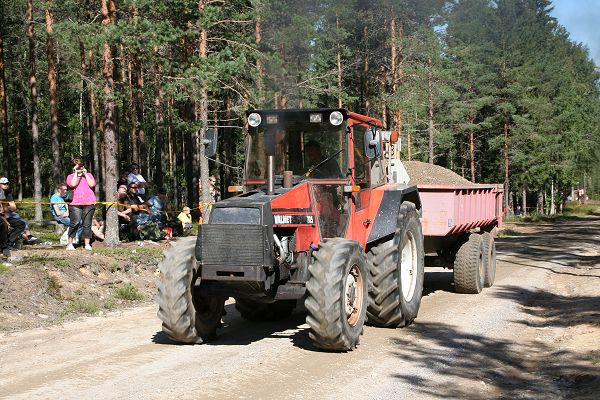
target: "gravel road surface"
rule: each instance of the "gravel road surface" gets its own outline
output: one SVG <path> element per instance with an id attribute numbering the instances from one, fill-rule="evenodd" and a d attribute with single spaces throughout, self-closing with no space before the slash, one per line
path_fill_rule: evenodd
<path id="1" fill-rule="evenodd" d="M 600 388 L 599 342 L 600 250 L 600 219 L 590 219 L 535 228 L 513 228 L 521 235 L 498 239 L 498 268 L 495 285 L 479 295 L 461 295 L 453 292 L 451 271 L 427 269 L 425 293 L 419 315 L 413 327 L 395 330 L 367 327 L 356 351 L 341 354 L 318 352 L 311 346 L 302 310 L 296 310 L 291 319 L 274 323 L 254 323 L 242 320 L 230 300 L 218 341 L 205 345 L 176 345 L 169 343 L 161 332 L 155 304 L 53 327 L 0 335 L 0 398 L 21 399 L 320 399 L 511 398 L 522 399 L 595 398 Z"/>

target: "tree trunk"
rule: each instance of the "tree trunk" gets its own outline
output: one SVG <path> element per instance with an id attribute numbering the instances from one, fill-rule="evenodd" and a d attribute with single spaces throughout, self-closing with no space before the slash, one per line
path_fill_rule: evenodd
<path id="1" fill-rule="evenodd" d="M 341 108 L 343 104 L 342 97 L 342 73 L 341 56 L 340 33 L 340 28 L 339 17 L 340 16 L 336 15 L 336 31 L 337 39 L 336 37 L 337 47 L 337 69 L 338 77 L 337 75 L 338 91 L 338 108 Z"/>
<path id="2" fill-rule="evenodd" d="M 554 188 L 554 180 L 552 180 L 551 183 L 551 199 L 549 215 L 555 215 L 556 213 L 555 201 Z"/>
<path id="3" fill-rule="evenodd" d="M 205 215 L 208 210 L 208 204 L 210 201 L 210 195 L 208 177 L 209 179 L 209 169 L 208 160 L 204 155 L 205 146 L 204 143 L 204 136 L 208 122 L 208 95 L 205 81 L 201 82 L 199 112 L 199 118 L 201 123 L 201 127 L 197 134 L 196 145 L 198 151 L 196 155 L 200 166 L 200 185 L 205 189 L 201 191 L 201 203 L 202 215 Z M 208 30 L 201 25 L 199 37 L 199 51 L 201 59 L 205 62 L 207 58 Z M 202 15 L 208 0 L 199 0 L 198 5 L 200 13 Z"/>
<path id="4" fill-rule="evenodd" d="M 93 88 L 89 91 L 90 109 L 90 145 L 93 157 L 93 172 L 97 182 L 95 190 L 96 196 L 99 197 L 102 185 L 99 183 L 104 181 L 104 169 L 99 158 L 98 133 L 97 129 L 98 123 L 96 111 L 95 93 Z M 93 61 L 93 54 L 92 50 L 88 50 L 88 56 L 90 68 L 90 76 L 94 76 Z"/>
<path id="5" fill-rule="evenodd" d="M 53 34 L 53 23 L 51 11 L 52 4 L 52 0 L 48 0 L 45 12 L 45 25 L 47 36 L 47 49 L 48 71 L 49 95 L 50 128 L 51 136 L 52 166 L 52 173 L 53 181 L 56 185 L 64 179 L 61 169 L 61 159 L 58 118 L 57 99 L 57 84 L 56 61 L 56 52 Z"/>
<path id="6" fill-rule="evenodd" d="M 89 143 L 88 150 L 88 164 L 92 173 L 98 181 L 99 177 L 96 173 L 96 165 L 94 161 L 92 130 L 93 129 L 90 114 L 91 113 L 90 106 L 90 95 L 87 81 L 89 80 L 86 62 L 86 51 L 82 40 L 78 37 L 78 41 L 80 56 L 80 65 L 82 77 L 81 82 L 81 117 L 81 127 L 82 135 L 86 137 Z M 80 10 L 78 7 L 77 12 L 77 19 L 78 25 L 81 25 Z"/>
<path id="7" fill-rule="evenodd" d="M 503 130 L 504 138 L 504 165 L 505 169 L 504 184 L 504 193 L 506 193 L 510 190 L 509 185 L 509 156 L 508 152 L 509 148 L 508 139 L 508 121 L 505 119 Z M 504 206 L 508 211 L 508 200 L 505 195 Z"/>
<path id="8" fill-rule="evenodd" d="M 474 130 L 471 126 L 469 133 L 469 140 L 470 160 L 471 178 L 471 182 L 475 183 L 476 182 L 475 177 L 475 147 L 474 134 Z M 475 118 L 471 117 L 469 122 L 473 125 L 474 120 L 474 119 Z"/>
<path id="9" fill-rule="evenodd" d="M 434 124 L 433 120 L 434 116 L 433 85 L 432 57 L 428 57 L 428 110 L 429 122 L 428 126 L 429 146 L 429 163 L 432 164 L 434 163 Z"/>
<path id="10" fill-rule="evenodd" d="M 20 134 L 18 114 L 17 109 L 18 109 L 16 99 L 13 103 L 13 126 L 15 142 L 15 160 L 17 180 L 18 196 L 18 200 L 21 201 L 23 200 L 23 187 L 22 174 L 21 159 L 20 138 Z"/>
<path id="11" fill-rule="evenodd" d="M 366 115 L 370 115 L 370 109 L 369 86 L 369 51 L 368 30 L 368 26 L 366 23 L 363 28 L 364 53 L 363 62 L 363 86 L 362 90 L 363 94 L 363 111 Z"/>
<path id="12" fill-rule="evenodd" d="M 27 22 L 27 34 L 29 45 L 29 80 L 31 96 L 30 103 L 31 126 L 32 136 L 33 172 L 34 187 L 35 213 L 34 220 L 38 223 L 42 223 L 41 191 L 42 193 L 40 163 L 38 150 L 39 144 L 39 135 L 37 117 L 37 98 L 35 52 L 35 43 L 34 30 L 33 9 L 32 0 L 28 0 L 26 16 Z"/>
<path id="13" fill-rule="evenodd" d="M 262 52 L 256 55 L 257 76 L 256 81 L 258 96 L 257 102 L 259 107 L 263 107 L 265 100 L 265 74 L 264 63 L 262 57 Z M 257 15 L 255 22 L 255 40 L 256 48 L 260 49 L 261 44 L 262 40 L 262 23 L 261 16 Z"/>
<path id="14" fill-rule="evenodd" d="M 140 59 L 137 55 L 134 55 L 134 62 L 135 74 L 137 82 L 136 98 L 137 120 L 139 147 L 139 166 L 144 175 L 147 175 L 148 168 L 147 161 L 147 147 L 144 128 L 144 98 L 143 96 L 144 80 L 142 68 L 142 63 Z"/>
<path id="15" fill-rule="evenodd" d="M 2 167 L 6 176 L 12 179 L 11 159 L 11 154 L 9 148 L 9 140 L 8 117 L 7 97 L 5 79 L 5 67 L 2 32 L 0 29 L 0 135 L 2 135 L 3 158 Z M 3 15 L 0 22 L 1 24 L 3 21 Z"/>
<path id="16" fill-rule="evenodd" d="M 159 77 L 161 73 L 160 66 L 156 65 L 157 75 L 155 101 L 155 112 L 156 132 L 155 155 L 154 159 L 155 169 L 155 180 L 156 184 L 160 189 L 163 185 L 163 170 L 162 166 L 163 160 L 163 131 L 164 127 L 163 100 L 164 96 L 158 76 Z M 155 50 L 156 55 L 159 56 L 157 47 Z"/>
<path id="17" fill-rule="evenodd" d="M 527 215 L 527 191 L 525 186 L 523 186 L 522 193 L 522 214 L 523 216 Z"/>
<path id="18" fill-rule="evenodd" d="M 103 72 L 105 80 L 104 91 L 104 125 L 105 171 L 104 176 L 105 200 L 112 201 L 115 197 L 117 189 L 118 172 L 117 165 L 117 139 L 115 127 L 114 115 L 115 107 L 113 90 L 114 90 L 112 53 L 110 43 L 105 42 L 103 56 Z M 117 210 L 117 206 L 109 206 L 106 213 L 106 221 L 105 244 L 109 246 L 115 246 L 119 245 L 119 231 Z M 101 0 L 102 27 L 106 31 L 111 23 L 107 2 L 109 0 Z"/>
<path id="19" fill-rule="evenodd" d="M 131 144 L 131 158 L 128 158 L 128 161 L 133 162 L 139 164 L 140 160 L 139 159 L 138 140 L 137 131 L 136 104 L 134 93 L 133 84 L 134 74 L 132 62 L 132 56 L 130 55 L 128 62 L 128 75 L 129 97 L 131 132 L 130 142 Z"/>

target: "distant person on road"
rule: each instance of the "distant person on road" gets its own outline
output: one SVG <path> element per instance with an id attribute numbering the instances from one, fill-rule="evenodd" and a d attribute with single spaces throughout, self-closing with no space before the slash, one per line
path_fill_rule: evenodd
<path id="1" fill-rule="evenodd" d="M 81 235 L 84 239 L 84 248 L 89 251 L 93 250 L 89 242 L 92 237 L 91 225 L 95 210 L 96 197 L 93 189 L 96 185 L 96 181 L 92 174 L 87 171 L 81 159 L 73 159 L 72 164 L 73 172 L 67 176 L 66 181 L 68 187 L 74 190 L 73 200 L 69 205 L 68 209 L 70 220 L 70 224 L 68 236 L 67 251 L 74 251 L 73 240 L 77 234 L 78 226 L 81 222 L 83 229 Z"/>

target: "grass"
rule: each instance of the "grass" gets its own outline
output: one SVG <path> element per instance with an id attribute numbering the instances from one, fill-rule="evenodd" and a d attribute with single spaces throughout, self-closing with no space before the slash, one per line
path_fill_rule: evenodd
<path id="1" fill-rule="evenodd" d="M 140 263 L 149 259 L 155 261 L 162 259 L 162 248 L 158 246 L 150 245 L 142 247 L 138 246 L 133 248 L 129 247 L 101 248 L 95 249 L 95 252 L 101 255 L 117 259 L 123 261 L 127 261 L 136 263 Z M 118 268 L 115 262 L 112 266 Z"/>
<path id="2" fill-rule="evenodd" d="M 134 301 L 143 300 L 144 296 L 135 286 L 129 283 L 115 290 L 115 297 L 120 299 Z"/>
<path id="3" fill-rule="evenodd" d="M 48 256 L 47 253 L 35 254 L 36 253 L 25 256 L 23 262 L 26 263 L 48 265 L 52 265 L 59 268 L 66 268 L 70 267 L 68 260 L 58 257 Z"/>
<path id="4" fill-rule="evenodd" d="M 81 300 L 75 300 L 68 303 L 64 309 L 62 313 L 63 316 L 73 313 L 88 314 L 92 315 L 97 314 L 100 308 L 98 304 L 94 302 L 90 302 Z"/>
<path id="5" fill-rule="evenodd" d="M 503 237 L 518 236 L 521 234 L 517 231 L 509 228 L 505 228 L 498 231 L 497 237 Z"/>
<path id="6" fill-rule="evenodd" d="M 10 269 L 7 265 L 3 264 L 0 264 L 0 274 L 3 273 L 8 272 Z"/>
<path id="7" fill-rule="evenodd" d="M 47 293 L 52 297 L 59 300 L 62 298 L 60 292 L 61 285 L 60 284 L 57 278 L 53 276 L 50 276 L 49 279 Z"/>

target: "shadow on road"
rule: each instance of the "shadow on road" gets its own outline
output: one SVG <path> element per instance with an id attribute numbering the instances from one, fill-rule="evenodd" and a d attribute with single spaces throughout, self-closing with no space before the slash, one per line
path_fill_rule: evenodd
<path id="1" fill-rule="evenodd" d="M 280 338 L 285 340 L 292 341 L 294 345 L 306 349 L 312 349 L 313 347 L 308 336 L 308 328 L 299 327 L 305 323 L 306 313 L 303 307 L 298 307 L 290 317 L 277 321 L 267 321 L 259 322 L 244 320 L 236 309 L 234 304 L 225 305 L 226 314 L 223 318 L 223 326 L 217 330 L 217 338 L 204 344 L 207 345 L 221 346 L 232 345 L 247 345 L 268 338 Z M 159 331 L 154 334 L 152 341 L 157 344 L 174 345 L 181 345 L 169 339 L 165 333 Z"/>
<path id="2" fill-rule="evenodd" d="M 519 341 L 513 341 L 493 337 L 494 333 L 483 335 L 471 333 L 466 329 L 443 323 L 417 323 L 405 331 L 408 335 L 393 340 L 398 347 L 394 354 L 408 366 L 415 366 L 426 371 L 415 374 L 410 370 L 398 372 L 393 376 L 412 386 L 418 393 L 437 398 L 479 399 L 484 398 L 524 398 L 528 399 L 561 398 L 596 399 L 600 389 L 600 367 L 598 363 L 599 353 L 580 354 L 565 348 L 560 348 L 536 337 L 524 335 Z M 539 325 L 528 321 L 513 321 L 530 327 L 541 328 L 548 325 L 559 326 L 588 323 L 597 323 L 600 319 L 600 298 L 586 296 L 569 298 L 543 291 L 532 291 L 513 286 L 508 286 L 499 290 L 497 296 L 521 304 L 530 315 L 543 317 Z"/>
<path id="3" fill-rule="evenodd" d="M 522 288 L 515 286 L 507 286 L 497 289 L 494 295 L 499 298 L 511 300 L 521 305 L 523 311 L 532 316 L 541 318 L 538 322 L 526 321 L 517 321 L 528 326 L 539 328 L 548 327 L 565 327 L 583 324 L 596 324 L 600 323 L 600 296 L 563 296 L 550 292 L 539 290 L 531 290 Z"/>

